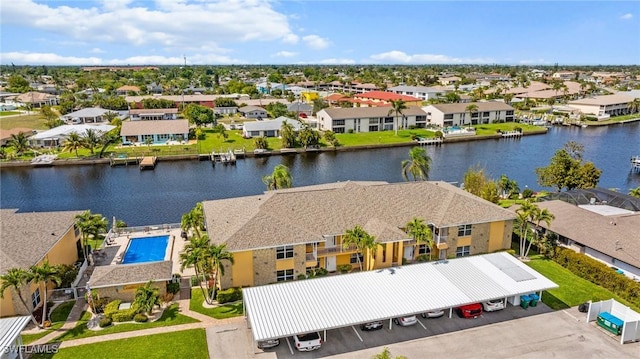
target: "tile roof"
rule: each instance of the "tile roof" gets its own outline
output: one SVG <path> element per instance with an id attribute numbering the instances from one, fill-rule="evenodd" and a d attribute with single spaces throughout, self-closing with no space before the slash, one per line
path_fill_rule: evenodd
<path id="1" fill-rule="evenodd" d="M 135 264 L 123 264 L 100 266 L 96 266 L 90 278 L 89 283 L 92 288 L 96 288 L 130 284 L 145 283 L 149 281 L 164 281 L 172 279 L 172 261 L 163 261 L 159 262 L 154 262 Z"/>
<path id="2" fill-rule="evenodd" d="M 514 110 L 514 108 L 507 104 L 503 102 L 474 102 L 472 103 L 461 103 L 441 104 L 437 104 L 429 105 L 434 107 L 444 113 L 465 113 L 469 112 L 466 109 L 469 105 L 476 104 L 478 112 L 492 111 L 505 110 Z"/>
<path id="3" fill-rule="evenodd" d="M 598 96 L 591 98 L 587 98 L 568 102 L 569 105 L 607 105 L 624 104 L 632 102 L 634 98 L 626 95 L 615 94 L 609 95 Z"/>
<path id="4" fill-rule="evenodd" d="M 386 90 L 391 91 L 412 92 L 429 93 L 438 92 L 442 92 L 442 90 L 431 87 L 421 86 L 412 86 L 401 85 L 397 86 L 391 87 Z"/>
<path id="5" fill-rule="evenodd" d="M 3 140 L 11 138 L 11 135 L 16 135 L 20 133 L 24 133 L 29 136 L 30 135 L 32 135 L 32 129 L 19 127 L 20 128 L 14 128 L 7 130 L 0 129 L 0 140 Z"/>
<path id="6" fill-rule="evenodd" d="M 81 215 L 81 211 L 40 212 L 18 213 L 16 209 L 0 209 L 0 273 L 4 273 L 10 268 L 18 267 L 26 269 L 40 261 L 74 224 L 76 215 Z"/>
<path id="7" fill-rule="evenodd" d="M 401 240 L 407 237 L 397 228 L 402 227 L 415 216 L 439 227 L 445 227 L 514 219 L 513 213 L 472 195 L 467 192 L 445 182 L 413 182 L 389 184 L 384 182 L 347 182 L 266 192 L 262 195 L 209 201 L 203 202 L 206 224 L 211 239 L 216 243 L 226 243 L 230 251 L 235 251 L 284 245 L 324 241 L 323 235 L 341 234 L 358 224 L 376 233 L 379 241 Z"/>
<path id="8" fill-rule="evenodd" d="M 422 100 L 413 96 L 402 95 L 391 92 L 379 91 L 370 91 L 360 94 L 354 95 L 354 98 L 373 99 L 385 101 L 388 101 L 395 100 L 393 101 L 402 100 L 406 102 L 411 102 L 422 101 Z"/>
<path id="9" fill-rule="evenodd" d="M 23 103 L 35 103 L 44 102 L 52 98 L 56 98 L 57 96 L 46 93 L 31 91 L 33 92 L 28 92 L 21 94 L 16 97 L 16 100 Z"/>
<path id="10" fill-rule="evenodd" d="M 177 114 L 179 109 L 175 108 L 165 108 L 163 109 L 130 109 L 129 111 L 129 115 L 144 114 Z"/>
<path id="11" fill-rule="evenodd" d="M 295 131 L 299 131 L 302 126 L 301 122 L 287 117 L 282 116 L 272 120 L 254 121 L 244 123 L 244 132 L 257 131 L 271 131 L 280 130 L 284 121 L 291 125 Z"/>
<path id="12" fill-rule="evenodd" d="M 123 136 L 147 135 L 160 134 L 183 134 L 189 132 L 189 125 L 188 120 L 151 120 L 147 121 L 123 121 L 120 135 Z"/>
<path id="13" fill-rule="evenodd" d="M 140 92 L 140 88 L 137 86 L 128 85 L 124 85 L 116 89 L 116 91 L 127 91 Z"/>
<path id="14" fill-rule="evenodd" d="M 364 107 L 342 108 L 327 108 L 321 111 L 325 111 L 332 119 L 368 118 L 374 118 L 395 116 L 393 113 L 389 115 L 390 107 L 376 106 L 378 107 Z M 426 116 L 426 114 L 419 106 L 408 106 L 408 108 L 402 111 L 405 116 Z"/>
<path id="15" fill-rule="evenodd" d="M 249 105 L 249 106 L 240 107 L 238 110 L 243 113 L 247 112 L 258 111 L 266 112 L 267 111 L 263 108 L 258 106 Z"/>

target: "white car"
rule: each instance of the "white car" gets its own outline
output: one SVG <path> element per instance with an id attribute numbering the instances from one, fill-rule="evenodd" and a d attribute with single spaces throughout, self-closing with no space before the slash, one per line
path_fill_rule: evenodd
<path id="1" fill-rule="evenodd" d="M 396 325 L 403 326 L 409 326 L 414 325 L 417 323 L 417 319 L 415 315 L 411 315 L 413 316 L 407 316 L 399 318 L 394 318 L 394 322 Z"/>
<path id="2" fill-rule="evenodd" d="M 421 317 L 424 318 L 437 318 L 442 316 L 445 314 L 444 310 L 437 310 L 433 311 L 430 311 L 425 313 L 421 313 Z"/>
<path id="3" fill-rule="evenodd" d="M 497 300 L 493 300 L 486 302 L 482 302 L 483 310 L 486 312 L 496 311 L 501 310 L 505 308 L 505 304 L 503 300 L 501 299 L 495 299 Z"/>
<path id="4" fill-rule="evenodd" d="M 298 351 L 311 351 L 319 349 L 321 347 L 322 341 L 319 333 L 315 332 L 311 333 L 303 334 L 293 336 L 295 345 Z"/>

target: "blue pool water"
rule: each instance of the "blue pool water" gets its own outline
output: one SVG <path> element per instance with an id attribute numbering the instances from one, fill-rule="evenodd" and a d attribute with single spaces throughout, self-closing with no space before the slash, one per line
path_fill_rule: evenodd
<path id="1" fill-rule="evenodd" d="M 165 259 L 166 249 L 168 244 L 169 236 L 167 235 L 161 235 L 163 236 L 158 236 L 134 238 L 131 239 L 122 262 L 124 264 L 138 263 L 158 261 L 162 261 Z"/>

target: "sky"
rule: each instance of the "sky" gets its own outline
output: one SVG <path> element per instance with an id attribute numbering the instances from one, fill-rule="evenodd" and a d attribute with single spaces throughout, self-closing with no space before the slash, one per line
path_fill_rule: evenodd
<path id="1" fill-rule="evenodd" d="M 182 65 L 186 61 L 187 65 L 272 64 L 474 64 L 543 65 L 640 65 L 640 1 L 469 1 L 365 1 L 293 0 L 271 1 L 247 0 L 1 0 L 0 5 L 0 64 L 33 65 Z"/>

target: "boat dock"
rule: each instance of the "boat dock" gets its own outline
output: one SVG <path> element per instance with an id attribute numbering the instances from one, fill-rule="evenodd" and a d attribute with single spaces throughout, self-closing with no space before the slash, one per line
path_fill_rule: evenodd
<path id="1" fill-rule="evenodd" d="M 234 151 L 229 150 L 226 152 L 218 152 L 220 153 L 212 152 L 211 154 L 211 158 L 212 164 L 214 167 L 216 163 L 221 163 L 226 165 L 228 164 L 235 165 L 236 163 L 236 156 Z"/>
<path id="2" fill-rule="evenodd" d="M 640 173 L 640 156 L 635 156 L 631 158 L 631 171 L 636 173 Z"/>
<path id="3" fill-rule="evenodd" d="M 418 138 L 415 140 L 420 146 L 433 145 L 440 145 L 443 143 L 443 139 L 441 138 Z"/>
<path id="4" fill-rule="evenodd" d="M 139 163 L 140 170 L 153 169 L 155 168 L 157 162 L 157 158 L 158 157 L 155 156 L 151 157 L 143 157 Z"/>
<path id="5" fill-rule="evenodd" d="M 507 132 L 501 132 L 501 137 L 506 138 L 516 137 L 520 137 L 522 136 L 522 132 L 518 131 L 509 131 Z"/>
<path id="6" fill-rule="evenodd" d="M 140 162 L 140 158 L 136 157 L 131 157 L 124 155 L 115 156 L 111 155 L 109 159 L 111 167 L 115 166 L 122 165 L 128 166 L 128 164 L 137 164 Z"/>

